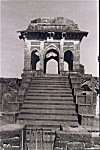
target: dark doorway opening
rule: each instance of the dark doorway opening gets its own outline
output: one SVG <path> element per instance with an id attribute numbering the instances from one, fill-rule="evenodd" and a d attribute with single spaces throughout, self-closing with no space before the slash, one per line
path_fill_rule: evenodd
<path id="1" fill-rule="evenodd" d="M 68 71 L 72 71 L 73 69 L 73 53 L 69 50 L 65 52 L 64 55 L 64 61 L 68 63 L 68 67 L 68 70 L 65 69 L 66 71 L 70 70 Z"/>
<path id="2" fill-rule="evenodd" d="M 32 70 L 37 70 L 40 68 L 37 69 L 37 63 L 39 68 L 39 66 L 40 58 L 39 57 L 39 53 L 36 49 L 35 51 L 32 51 L 31 56 L 31 60 Z"/>

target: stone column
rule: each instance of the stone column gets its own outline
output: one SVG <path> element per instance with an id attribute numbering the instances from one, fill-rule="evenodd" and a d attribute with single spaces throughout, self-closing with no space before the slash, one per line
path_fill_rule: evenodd
<path id="1" fill-rule="evenodd" d="M 44 51 L 44 41 L 41 41 L 40 44 L 40 69 L 43 73 L 44 71 L 44 59 L 43 55 Z"/>
<path id="2" fill-rule="evenodd" d="M 73 64 L 73 71 L 78 72 L 79 72 L 80 68 L 80 41 L 74 41 L 74 48 L 73 55 L 74 53 Z"/>
<path id="3" fill-rule="evenodd" d="M 31 54 L 30 49 L 31 45 L 30 47 L 30 41 L 26 39 L 25 38 L 25 42 L 24 55 L 24 71 L 28 71 L 31 70 Z"/>
<path id="4" fill-rule="evenodd" d="M 61 39 L 60 44 L 60 48 L 59 61 L 60 72 L 63 71 L 64 71 L 64 58 L 63 47 L 64 39 Z"/>

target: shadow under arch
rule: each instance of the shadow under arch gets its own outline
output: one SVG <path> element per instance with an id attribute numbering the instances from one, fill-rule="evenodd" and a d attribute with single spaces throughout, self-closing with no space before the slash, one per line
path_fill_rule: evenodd
<path id="1" fill-rule="evenodd" d="M 64 61 L 68 63 L 68 70 L 71 71 L 73 70 L 73 54 L 70 50 L 66 50 L 68 51 L 65 51 L 64 56 Z"/>
<path id="2" fill-rule="evenodd" d="M 38 50 L 33 50 L 31 54 L 31 62 L 32 70 L 36 70 L 37 61 L 38 63 L 40 61 L 39 54 Z"/>
<path id="3" fill-rule="evenodd" d="M 59 69 L 59 55 L 58 51 L 55 50 L 55 49 L 51 49 L 47 51 L 45 55 L 44 62 L 44 73 L 46 73 L 47 63 L 49 60 L 53 59 L 57 61 L 58 63 L 58 74 L 60 74 Z M 53 67 L 53 66 L 52 65 L 52 67 Z"/>

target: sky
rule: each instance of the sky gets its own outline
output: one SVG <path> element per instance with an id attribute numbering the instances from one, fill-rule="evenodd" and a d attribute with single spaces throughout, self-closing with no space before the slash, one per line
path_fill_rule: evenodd
<path id="1" fill-rule="evenodd" d="M 99 76 L 99 69 L 98 57 L 99 53 L 98 42 L 98 5 L 97 0 L 64 0 L 66 1 L 60 0 L 55 1 L 53 0 L 44 0 L 46 1 L 40 0 L 42 1 L 36 0 L 38 1 L 32 0 L 1 0 L 1 14 L 0 12 L 1 17 L 0 24 L 1 22 L 0 33 L 1 31 L 0 58 L 0 77 L 16 77 L 20 78 L 22 71 L 23 73 L 24 63 L 24 42 L 18 38 L 19 34 L 15 31 L 26 29 L 32 20 L 41 17 L 56 17 L 61 16 L 69 19 L 74 21 L 78 26 L 80 30 L 87 31 L 89 32 L 88 36 L 83 38 L 80 49 L 80 63 L 84 65 L 85 67 L 85 73 L 93 74 L 93 76 Z"/>

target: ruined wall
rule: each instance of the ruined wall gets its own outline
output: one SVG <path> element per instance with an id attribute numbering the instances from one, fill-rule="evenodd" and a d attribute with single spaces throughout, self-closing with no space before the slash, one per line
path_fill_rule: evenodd
<path id="1" fill-rule="evenodd" d="M 18 91 L 21 85 L 21 79 L 13 78 L 0 78 L 0 110 L 8 111 L 7 110 L 9 109 L 8 104 L 8 102 L 15 102 L 16 101 L 16 97 L 18 93 Z"/>

